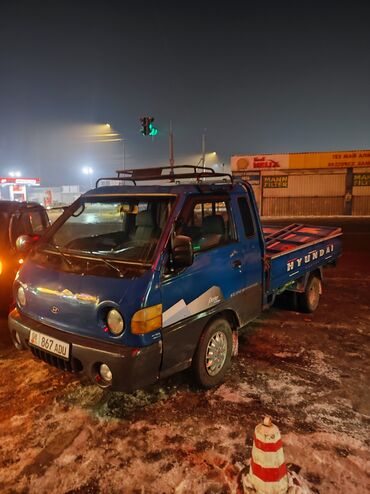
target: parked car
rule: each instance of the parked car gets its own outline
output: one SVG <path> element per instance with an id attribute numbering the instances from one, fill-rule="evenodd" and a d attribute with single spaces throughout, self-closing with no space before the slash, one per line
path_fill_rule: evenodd
<path id="1" fill-rule="evenodd" d="M 19 237 L 23 235 L 30 235 L 34 241 L 41 236 L 49 225 L 49 221 L 47 213 L 44 207 L 37 203 L 0 200 L 0 306 L 2 310 L 7 309 L 11 300 L 12 290 L 12 285 L 16 274 L 20 266 L 24 261 L 24 254 L 20 252 L 16 249 L 16 242 Z"/>

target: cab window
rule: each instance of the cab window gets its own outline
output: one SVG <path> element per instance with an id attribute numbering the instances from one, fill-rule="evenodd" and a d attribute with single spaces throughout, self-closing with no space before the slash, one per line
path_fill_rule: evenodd
<path id="1" fill-rule="evenodd" d="M 233 242 L 236 238 L 230 211 L 229 201 L 224 199 L 216 198 L 212 200 L 208 199 L 205 201 L 196 201 L 192 202 L 181 222 L 179 233 L 191 237 L 194 252 L 203 251 Z"/>
<path id="2" fill-rule="evenodd" d="M 238 202 L 240 213 L 243 223 L 245 235 L 247 237 L 251 237 L 255 236 L 256 231 L 253 219 L 251 207 L 249 203 L 245 197 L 239 197 Z"/>
<path id="3" fill-rule="evenodd" d="M 46 230 L 47 226 L 47 221 L 45 216 L 42 211 L 38 210 L 32 211 L 22 211 L 24 212 L 14 214 L 11 221 L 11 237 L 13 245 L 14 245 L 18 237 L 25 234 L 32 235 L 41 235 Z"/>
<path id="4" fill-rule="evenodd" d="M 44 214 L 40 211 L 33 211 L 28 213 L 28 217 L 32 233 L 35 234 L 41 234 L 45 231 L 47 224 L 46 225 L 46 220 Z"/>

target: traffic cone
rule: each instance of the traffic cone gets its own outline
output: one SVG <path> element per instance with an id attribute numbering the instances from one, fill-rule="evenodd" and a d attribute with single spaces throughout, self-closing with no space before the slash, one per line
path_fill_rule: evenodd
<path id="1" fill-rule="evenodd" d="M 272 423 L 271 417 L 266 416 L 261 424 L 256 425 L 253 442 L 252 453 L 250 463 L 250 470 L 248 476 L 249 483 L 252 484 L 258 494 L 286 494 L 288 489 L 288 480 L 286 464 L 285 463 L 281 437 L 278 427 Z"/>

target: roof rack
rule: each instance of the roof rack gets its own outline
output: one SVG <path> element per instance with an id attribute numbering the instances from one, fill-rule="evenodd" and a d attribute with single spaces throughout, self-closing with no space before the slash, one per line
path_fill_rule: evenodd
<path id="1" fill-rule="evenodd" d="M 105 180 L 116 180 L 120 181 L 125 180 L 131 181 L 135 186 L 137 181 L 169 180 L 171 183 L 179 180 L 195 178 L 199 184 L 203 179 L 212 178 L 228 178 L 232 184 L 234 182 L 232 174 L 226 173 L 216 172 L 213 168 L 194 165 L 173 166 L 169 166 L 139 169 L 117 170 L 117 177 L 99 178 L 96 183 L 96 189 L 99 185 L 99 182 Z M 183 173 L 176 173 L 180 169 L 193 170 Z M 163 174 L 163 170 L 168 172 Z"/>

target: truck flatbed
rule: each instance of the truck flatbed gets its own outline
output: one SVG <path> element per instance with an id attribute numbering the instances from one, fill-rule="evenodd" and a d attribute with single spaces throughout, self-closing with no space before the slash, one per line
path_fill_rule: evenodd
<path id="1" fill-rule="evenodd" d="M 262 227 L 265 240 L 265 260 L 268 267 L 268 279 L 266 285 L 266 295 L 280 289 L 285 285 L 300 278 L 306 274 L 312 272 L 317 265 L 318 270 L 323 264 L 328 264 L 335 261 L 339 256 L 341 252 L 341 245 L 339 238 L 342 234 L 341 228 L 336 227 L 296 224 L 292 224 L 284 227 L 275 225 L 274 226 L 266 225 Z"/>
<path id="2" fill-rule="evenodd" d="M 282 253 L 302 247 L 305 244 L 317 241 L 340 234 L 341 234 L 341 228 L 336 227 L 308 225 L 298 224 L 294 223 L 284 227 L 275 225 L 273 226 L 267 225 L 263 225 L 263 230 L 267 255 L 272 257 L 278 254 Z"/>

